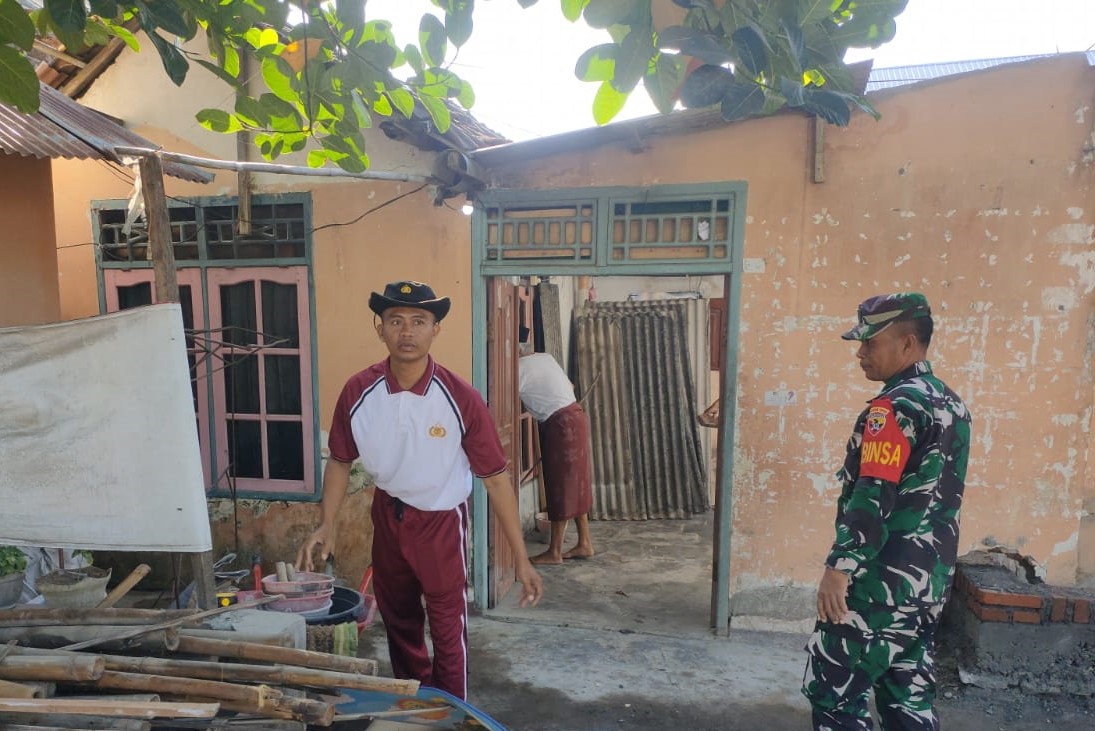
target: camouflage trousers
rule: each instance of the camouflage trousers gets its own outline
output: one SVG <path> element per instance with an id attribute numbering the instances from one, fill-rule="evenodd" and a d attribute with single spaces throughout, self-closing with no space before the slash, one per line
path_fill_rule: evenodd
<path id="1" fill-rule="evenodd" d="M 939 610 L 894 611 L 885 626 L 879 630 L 878 613 L 873 613 L 869 625 L 861 613 L 853 612 L 840 624 L 818 622 L 805 648 L 809 655 L 801 691 L 811 702 L 814 731 L 870 731 L 873 727 L 868 705 L 870 692 L 874 690 L 876 707 L 882 731 L 938 731 L 939 723 L 933 704 L 936 689 L 932 653 L 935 630 L 938 624 Z"/>

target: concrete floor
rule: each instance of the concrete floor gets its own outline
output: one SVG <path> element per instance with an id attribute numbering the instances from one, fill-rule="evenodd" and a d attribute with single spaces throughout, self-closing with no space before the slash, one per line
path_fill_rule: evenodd
<path id="1" fill-rule="evenodd" d="M 688 520 L 632 521 L 593 521 L 590 526 L 597 555 L 590 559 L 570 559 L 559 565 L 537 566 L 545 583 L 545 597 L 533 611 L 517 607 L 517 590 L 511 591 L 496 608 L 487 611 L 483 616 L 498 620 L 510 619 L 551 625 L 600 630 L 627 630 L 659 635 L 710 637 L 710 614 L 713 514 L 707 513 Z M 530 556 L 546 550 L 546 537 L 534 533 L 525 544 Z M 571 522 L 564 540 L 564 551 L 575 543 L 575 530 Z"/>
<path id="2" fill-rule="evenodd" d="M 804 663 L 805 634 L 734 630 L 717 638 L 709 627 L 712 514 L 683 521 L 593 522 L 591 527 L 597 555 L 591 559 L 565 561 L 563 565 L 540 567 L 547 593 L 538 608 L 518 609 L 514 592 L 496 608 L 469 618 L 470 701 L 516 731 L 597 731 L 626 728 L 632 731 L 653 731 L 667 728 L 784 731 L 809 729 L 809 710 L 799 691 Z M 1091 707 L 1002 691 L 989 693 L 943 681 L 940 691 L 939 711 L 947 731 L 1017 731 L 1048 727 L 1076 731 L 1095 728 Z M 360 655 L 379 658 L 386 674 L 387 653 L 379 621 L 363 634 Z M 531 555 L 547 546 L 533 535 L 526 545 Z M 572 526 L 563 549 L 575 541 Z"/>

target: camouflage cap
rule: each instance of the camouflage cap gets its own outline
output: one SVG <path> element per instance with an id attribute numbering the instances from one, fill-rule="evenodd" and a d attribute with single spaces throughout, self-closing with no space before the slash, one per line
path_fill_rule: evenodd
<path id="1" fill-rule="evenodd" d="M 871 297 L 860 304 L 857 311 L 858 324 L 840 336 L 846 340 L 867 341 L 881 332 L 894 322 L 932 316 L 927 299 L 923 294 L 915 292 L 904 292 Z"/>

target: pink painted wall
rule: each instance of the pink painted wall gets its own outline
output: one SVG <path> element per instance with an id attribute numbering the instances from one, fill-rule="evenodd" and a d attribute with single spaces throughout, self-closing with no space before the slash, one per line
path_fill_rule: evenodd
<path id="1" fill-rule="evenodd" d="M 57 254 L 55 236 L 50 160 L 2 153 L 0 160 L 4 173 L 0 178 L 0 212 L 4 221 L 3 232 L 0 236 L 0 251 L 4 264 L 0 268 L 0 327 L 49 323 L 60 319 L 57 271 Z"/>

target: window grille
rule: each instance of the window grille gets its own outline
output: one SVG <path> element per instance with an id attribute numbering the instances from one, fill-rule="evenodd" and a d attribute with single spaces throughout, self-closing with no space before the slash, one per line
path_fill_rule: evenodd
<path id="1" fill-rule="evenodd" d="M 238 234 L 238 206 L 231 204 L 170 205 L 169 210 L 170 229 L 176 263 L 182 264 L 211 261 L 266 260 L 304 260 L 307 254 L 307 236 L 304 205 L 301 201 L 252 205 L 251 233 Z M 126 211 L 124 203 L 96 209 L 101 259 L 104 264 L 150 262 L 147 225 L 143 218 L 126 228 Z"/>

